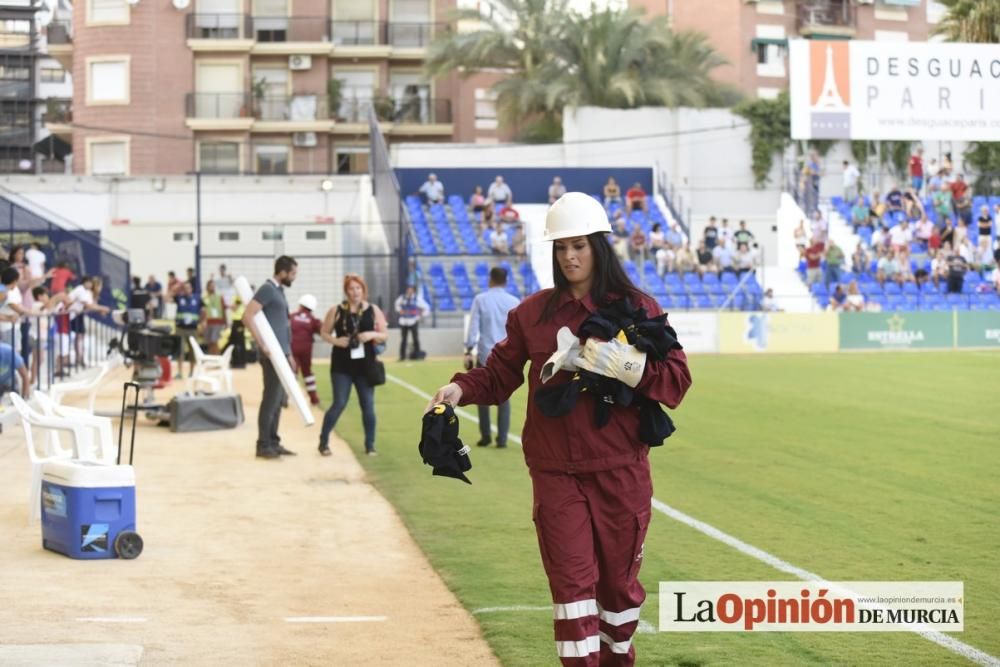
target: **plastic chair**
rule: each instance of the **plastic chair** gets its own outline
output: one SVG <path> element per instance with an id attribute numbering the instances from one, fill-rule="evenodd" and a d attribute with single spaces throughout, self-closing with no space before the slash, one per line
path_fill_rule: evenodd
<path id="1" fill-rule="evenodd" d="M 228 347 L 222 355 L 206 355 L 195 338 L 189 335 L 189 342 L 194 355 L 195 363 L 194 369 L 188 379 L 188 390 L 195 391 L 199 382 L 207 385 L 212 392 L 217 392 L 221 383 L 226 393 L 233 393 L 232 371 L 230 366 L 233 347 Z"/>
<path id="2" fill-rule="evenodd" d="M 114 352 L 109 358 L 102 363 L 97 373 L 90 377 L 82 380 L 56 383 L 50 387 L 49 396 L 56 405 L 61 405 L 65 399 L 67 395 L 86 392 L 88 396 L 87 409 L 92 415 L 94 411 L 97 392 L 105 379 L 112 370 L 124 365 L 124 361 L 121 355 Z"/>
<path id="3" fill-rule="evenodd" d="M 57 405 L 44 392 L 37 390 L 32 393 L 32 402 L 36 405 L 43 416 L 67 419 L 88 428 L 84 432 L 86 443 L 80 447 L 77 458 L 96 461 L 107 464 L 114 464 L 116 457 L 116 448 L 113 436 L 113 424 L 110 418 L 96 415 L 79 408 Z M 49 454 L 64 452 L 57 432 L 51 431 L 49 435 Z"/>
<path id="4" fill-rule="evenodd" d="M 29 496 L 29 523 L 40 520 L 42 473 L 43 466 L 47 461 L 75 458 L 79 458 L 80 449 L 87 439 L 82 426 L 69 419 L 43 416 L 30 408 L 19 394 L 10 393 L 11 402 L 21 421 L 32 469 Z M 71 436 L 72 444 L 72 451 L 47 452 L 44 456 L 38 454 L 33 436 L 33 429 L 68 432 Z"/>

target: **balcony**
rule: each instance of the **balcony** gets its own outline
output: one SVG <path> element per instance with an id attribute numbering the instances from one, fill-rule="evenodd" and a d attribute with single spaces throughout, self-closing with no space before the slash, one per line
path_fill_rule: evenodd
<path id="1" fill-rule="evenodd" d="M 254 121 L 254 112 L 251 93 L 234 92 L 232 93 L 188 93 L 186 97 L 186 123 L 189 128 L 195 130 L 249 130 Z"/>
<path id="2" fill-rule="evenodd" d="M 46 28 L 47 47 L 49 55 L 55 59 L 68 71 L 72 71 L 73 57 L 73 40 L 72 21 L 68 19 L 52 20 Z"/>
<path id="3" fill-rule="evenodd" d="M 254 35 L 251 17 L 241 14 L 217 14 L 198 13 L 187 15 L 185 24 L 187 43 L 195 51 L 249 51 L 253 45 Z"/>
<path id="4" fill-rule="evenodd" d="M 73 111 L 72 99 L 59 99 L 51 98 L 46 101 L 46 108 L 42 115 L 42 125 L 53 134 L 61 136 L 68 136 L 72 134 Z"/>
<path id="5" fill-rule="evenodd" d="M 449 28 L 447 23 L 419 23 L 372 21 L 331 21 L 330 35 L 334 46 L 334 55 L 361 55 L 407 57 L 423 57 L 425 51 L 436 35 Z"/>
<path id="6" fill-rule="evenodd" d="M 352 96 L 342 100 L 337 110 L 334 132 L 343 134 L 364 133 L 368 131 L 368 117 L 369 109 L 373 109 L 385 132 L 395 135 L 411 136 L 448 135 L 453 133 L 451 106 L 451 100 L 447 99 L 414 96 L 395 98 L 383 95 L 376 95 L 372 97 Z"/>
<path id="7" fill-rule="evenodd" d="M 254 132 L 325 132 L 330 130 L 333 124 L 330 119 L 328 100 L 326 95 L 294 95 L 292 96 L 267 96 L 255 99 L 253 107 L 256 120 L 253 126 Z"/>
<path id="8" fill-rule="evenodd" d="M 256 41 L 253 50 L 253 54 L 275 54 L 284 55 L 305 54 L 326 55 L 330 54 L 330 23 L 323 18 L 315 17 L 256 17 L 252 17 L 253 36 Z"/>
<path id="9" fill-rule="evenodd" d="M 856 15 L 855 8 L 851 0 L 800 0 L 796 6 L 796 16 L 799 33 L 805 37 L 853 37 L 856 32 Z"/>

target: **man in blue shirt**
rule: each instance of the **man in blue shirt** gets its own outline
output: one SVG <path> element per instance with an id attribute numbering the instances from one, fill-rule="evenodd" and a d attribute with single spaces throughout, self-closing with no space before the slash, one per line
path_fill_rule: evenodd
<path id="1" fill-rule="evenodd" d="M 495 345 L 506 337 L 506 325 L 508 313 L 519 304 L 519 300 L 506 291 L 507 277 L 507 270 L 501 267 L 494 267 L 489 273 L 489 289 L 475 297 L 472 304 L 469 327 L 465 343 L 466 366 L 471 368 L 471 353 L 473 346 L 477 346 L 478 361 L 477 366 L 485 365 L 486 360 Z M 498 421 L 497 448 L 505 448 L 509 427 L 511 410 L 510 401 L 508 400 L 498 406 Z M 491 445 L 490 413 L 488 405 L 479 405 L 478 409 L 481 438 L 477 445 L 483 447 Z"/>
<path id="2" fill-rule="evenodd" d="M 442 182 L 438 180 L 434 173 L 430 173 L 426 182 L 419 188 L 419 192 L 425 203 L 432 204 L 441 203 L 444 199 L 444 186 Z"/>
<path id="3" fill-rule="evenodd" d="M 31 386 L 27 368 L 22 357 L 14 351 L 10 344 L 0 342 L 0 395 L 10 391 L 14 391 L 16 387 L 15 380 L 15 372 L 20 378 L 20 395 L 25 399 L 29 398 Z"/>
<path id="4" fill-rule="evenodd" d="M 204 318 L 202 303 L 200 298 L 194 291 L 193 286 L 190 282 L 184 281 L 174 299 L 176 305 L 175 328 L 175 334 L 181 337 L 180 355 L 178 361 L 178 372 L 176 376 L 179 379 L 183 378 L 183 362 L 190 348 L 189 337 L 197 337 L 199 326 Z M 194 364 L 193 351 L 189 361 L 189 375 L 193 373 Z"/>

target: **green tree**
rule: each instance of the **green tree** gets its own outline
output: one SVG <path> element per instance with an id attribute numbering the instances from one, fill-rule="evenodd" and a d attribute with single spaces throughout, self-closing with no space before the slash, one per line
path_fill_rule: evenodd
<path id="1" fill-rule="evenodd" d="M 756 187 L 761 188 L 767 183 L 769 173 L 774 157 L 790 144 L 790 108 L 788 90 L 783 90 L 775 99 L 756 98 L 745 100 L 733 108 L 734 113 L 748 120 L 751 126 L 749 139 L 752 151 L 752 170 Z"/>
<path id="2" fill-rule="evenodd" d="M 947 13 L 934 32 L 945 36 L 949 42 L 1000 43 L 1000 0 L 938 0 L 946 7 Z M 996 191 L 996 180 L 1000 174 L 1000 142 L 972 142 L 964 155 L 964 161 L 977 172 L 978 176 L 973 186 L 975 191 L 982 194 Z"/>
<path id="3" fill-rule="evenodd" d="M 734 91 L 709 79 L 710 71 L 725 62 L 700 34 L 672 32 L 663 17 L 646 20 L 639 12 L 604 10 L 585 16 L 568 10 L 564 0 L 500 0 L 498 10 L 482 21 L 479 31 L 446 33 L 431 45 L 426 66 L 429 76 L 440 76 L 456 70 L 465 76 L 487 69 L 506 69 L 510 74 L 495 85 L 498 120 L 502 126 L 517 129 L 521 137 L 530 140 L 559 139 L 562 113 L 566 106 L 598 106 L 614 108 L 635 108 L 641 106 L 701 106 L 730 104 L 738 97 Z M 455 13 L 458 20 L 480 20 L 475 10 Z"/>

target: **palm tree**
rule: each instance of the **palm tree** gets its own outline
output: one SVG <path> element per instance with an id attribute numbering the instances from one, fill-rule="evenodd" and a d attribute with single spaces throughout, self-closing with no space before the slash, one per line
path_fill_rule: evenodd
<path id="1" fill-rule="evenodd" d="M 510 75 L 495 85 L 498 118 L 502 126 L 520 128 L 522 138 L 557 139 L 561 131 L 561 116 L 564 106 L 599 106 L 615 108 L 633 108 L 645 105 L 664 106 L 723 104 L 734 101 L 738 95 L 708 78 L 712 69 L 725 62 L 700 34 L 671 32 L 663 16 L 647 21 L 638 12 L 605 10 L 586 16 L 567 10 L 565 0 L 500 0 L 503 10 L 484 20 L 481 31 L 449 34 L 432 45 L 428 60 L 428 75 L 440 76 L 456 69 L 466 75 L 489 68 L 509 70 Z M 458 19 L 479 16 L 474 12 L 463 12 Z"/>
<path id="2" fill-rule="evenodd" d="M 949 42 L 1000 43 L 1000 0 L 938 0 L 947 10 L 946 16 L 935 29 L 935 33 L 944 35 Z"/>

